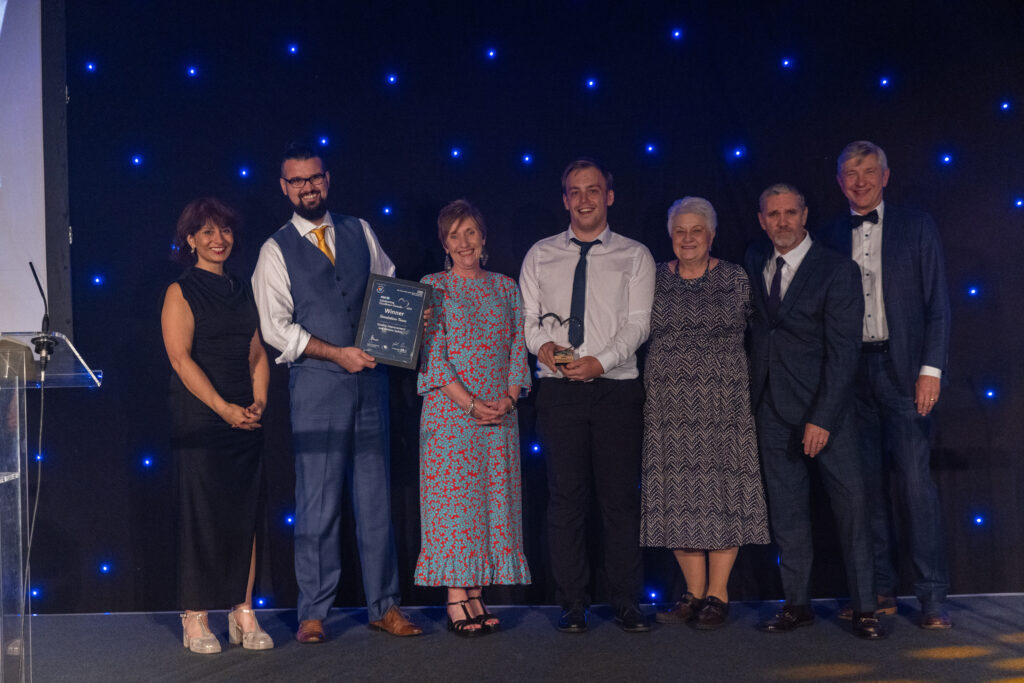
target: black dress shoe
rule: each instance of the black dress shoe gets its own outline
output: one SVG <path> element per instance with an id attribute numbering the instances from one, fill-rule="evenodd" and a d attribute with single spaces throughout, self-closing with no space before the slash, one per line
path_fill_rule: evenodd
<path id="1" fill-rule="evenodd" d="M 873 640 L 877 640 L 885 638 L 886 634 L 874 612 L 853 612 L 852 619 L 852 626 L 854 634 L 861 638 Z"/>
<path id="2" fill-rule="evenodd" d="M 619 611 L 615 617 L 615 621 L 623 631 L 630 633 L 649 632 L 651 628 L 648 618 L 639 608 L 635 603 Z"/>
<path id="3" fill-rule="evenodd" d="M 562 632 L 569 633 L 584 633 L 587 629 L 587 609 L 581 605 L 575 605 L 567 609 L 563 610 L 557 625 L 557 629 Z"/>
<path id="4" fill-rule="evenodd" d="M 729 611 L 729 605 L 716 597 L 708 595 L 702 608 L 698 614 L 696 620 L 693 625 L 696 629 L 703 630 L 714 630 L 719 628 L 725 624 Z"/>
<path id="5" fill-rule="evenodd" d="M 792 606 L 786 605 L 772 618 L 757 625 L 761 631 L 773 633 L 784 633 L 792 631 L 800 627 L 812 625 L 815 618 L 813 610 L 807 605 Z"/>

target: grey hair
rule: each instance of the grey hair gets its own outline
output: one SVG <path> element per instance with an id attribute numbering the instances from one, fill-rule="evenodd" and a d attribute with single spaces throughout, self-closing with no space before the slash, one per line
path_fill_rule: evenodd
<path id="1" fill-rule="evenodd" d="M 861 159 L 872 154 L 877 156 L 883 174 L 888 169 L 886 153 L 880 147 L 869 141 L 863 140 L 853 142 L 847 145 L 841 152 L 837 161 L 837 175 L 841 173 L 843 165 L 848 161 L 852 159 Z"/>
<path id="2" fill-rule="evenodd" d="M 694 214 L 702 216 L 708 223 L 707 227 L 714 238 L 717 227 L 717 215 L 711 203 L 706 199 L 699 197 L 688 196 L 674 202 L 669 208 L 667 220 L 668 224 L 668 232 L 671 237 L 672 233 L 672 223 L 674 218 L 679 215 L 686 214 Z"/>
<path id="3" fill-rule="evenodd" d="M 801 209 L 806 208 L 804 195 L 793 185 L 786 183 L 775 183 L 764 190 L 759 197 L 759 211 L 763 212 L 765 203 L 769 197 L 785 194 L 792 194 L 797 197 Z"/>

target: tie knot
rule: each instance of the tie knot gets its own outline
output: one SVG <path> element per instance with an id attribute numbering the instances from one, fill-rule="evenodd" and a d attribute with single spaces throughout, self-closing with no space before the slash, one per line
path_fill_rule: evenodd
<path id="1" fill-rule="evenodd" d="M 597 239 L 590 242 L 585 242 L 581 241 L 576 238 L 571 238 L 571 241 L 576 244 L 580 247 L 581 256 L 585 256 L 591 248 L 601 243 L 601 239 Z"/>
<path id="2" fill-rule="evenodd" d="M 776 266 L 778 270 L 782 270 L 781 269 L 785 264 L 785 258 L 782 256 L 778 256 L 776 259 Z"/>
<path id="3" fill-rule="evenodd" d="M 324 234 L 328 225 L 321 225 L 315 228 L 311 231 L 316 235 L 317 239 L 320 240 L 324 239 Z"/>
<path id="4" fill-rule="evenodd" d="M 868 222 L 876 225 L 879 221 L 879 217 L 877 209 L 863 215 L 855 214 L 851 215 L 851 224 L 854 229 L 860 227 L 863 223 Z"/>

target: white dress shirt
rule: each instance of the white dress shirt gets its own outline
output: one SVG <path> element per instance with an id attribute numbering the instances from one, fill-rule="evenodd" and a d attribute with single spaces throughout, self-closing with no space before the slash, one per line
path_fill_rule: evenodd
<path id="1" fill-rule="evenodd" d="M 876 207 L 879 219 L 877 223 L 866 221 L 852 231 L 852 258 L 861 269 L 865 309 L 863 329 L 863 342 L 874 342 L 887 340 L 889 335 L 883 297 L 882 260 L 882 237 L 884 214 L 884 201 Z"/>
<path id="2" fill-rule="evenodd" d="M 866 221 L 852 231 L 852 258 L 861 269 L 865 308 L 863 335 L 863 342 L 876 342 L 890 339 L 885 309 L 883 294 L 882 252 L 885 205 L 883 200 L 875 209 L 878 214 L 878 223 Z M 919 373 L 941 378 L 941 369 L 923 364 Z M 858 215 L 853 210 L 850 215 Z"/>
<path id="3" fill-rule="evenodd" d="M 632 379 L 638 376 L 635 351 L 648 338 L 655 279 L 655 264 L 647 247 L 636 241 L 614 233 L 607 226 L 597 238 L 602 242 L 590 249 L 587 256 L 587 286 L 584 323 L 584 342 L 577 350 L 579 357 L 594 356 L 604 368 L 603 379 Z M 525 257 L 520 276 L 524 305 L 525 335 L 528 349 L 535 354 L 548 341 L 568 348 L 568 324 L 562 325 L 550 317 L 540 321 L 541 316 L 550 312 L 565 320 L 569 319 L 574 275 L 581 248 L 569 240 L 575 235 L 570 228 L 563 232 L 535 243 Z M 562 377 L 561 372 L 553 372 L 538 361 L 538 376 L 543 377 Z"/>
<path id="4" fill-rule="evenodd" d="M 781 256 L 784 260 L 780 288 L 780 301 L 784 299 L 789 286 L 793 279 L 797 270 L 813 244 L 809 232 L 799 244 L 784 255 L 773 249 L 772 257 L 768 261 L 763 271 L 766 287 L 766 291 L 770 293 L 772 280 L 775 274 L 777 257 Z"/>
<path id="5" fill-rule="evenodd" d="M 275 360 L 276 364 L 290 363 L 301 356 L 312 334 L 293 321 L 294 306 L 290 288 L 290 280 L 282 252 L 276 240 L 271 238 L 266 240 L 262 246 L 252 278 L 253 293 L 258 310 L 263 337 L 265 341 L 282 352 Z M 395 266 L 383 250 L 369 224 L 359 218 L 370 255 L 370 273 L 394 277 Z M 324 238 L 332 253 L 336 253 L 333 220 L 329 211 L 320 222 L 313 223 L 293 213 L 291 225 L 308 241 L 316 246 L 318 240 L 312 231 L 321 225 L 328 225 Z"/>

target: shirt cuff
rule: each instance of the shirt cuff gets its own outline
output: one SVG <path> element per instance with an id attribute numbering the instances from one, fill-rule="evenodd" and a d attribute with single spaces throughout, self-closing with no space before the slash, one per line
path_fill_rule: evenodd
<path id="1" fill-rule="evenodd" d="M 928 376 L 937 378 L 941 378 L 942 373 L 941 369 L 931 366 L 926 365 L 922 365 L 919 374 L 920 375 Z"/>

